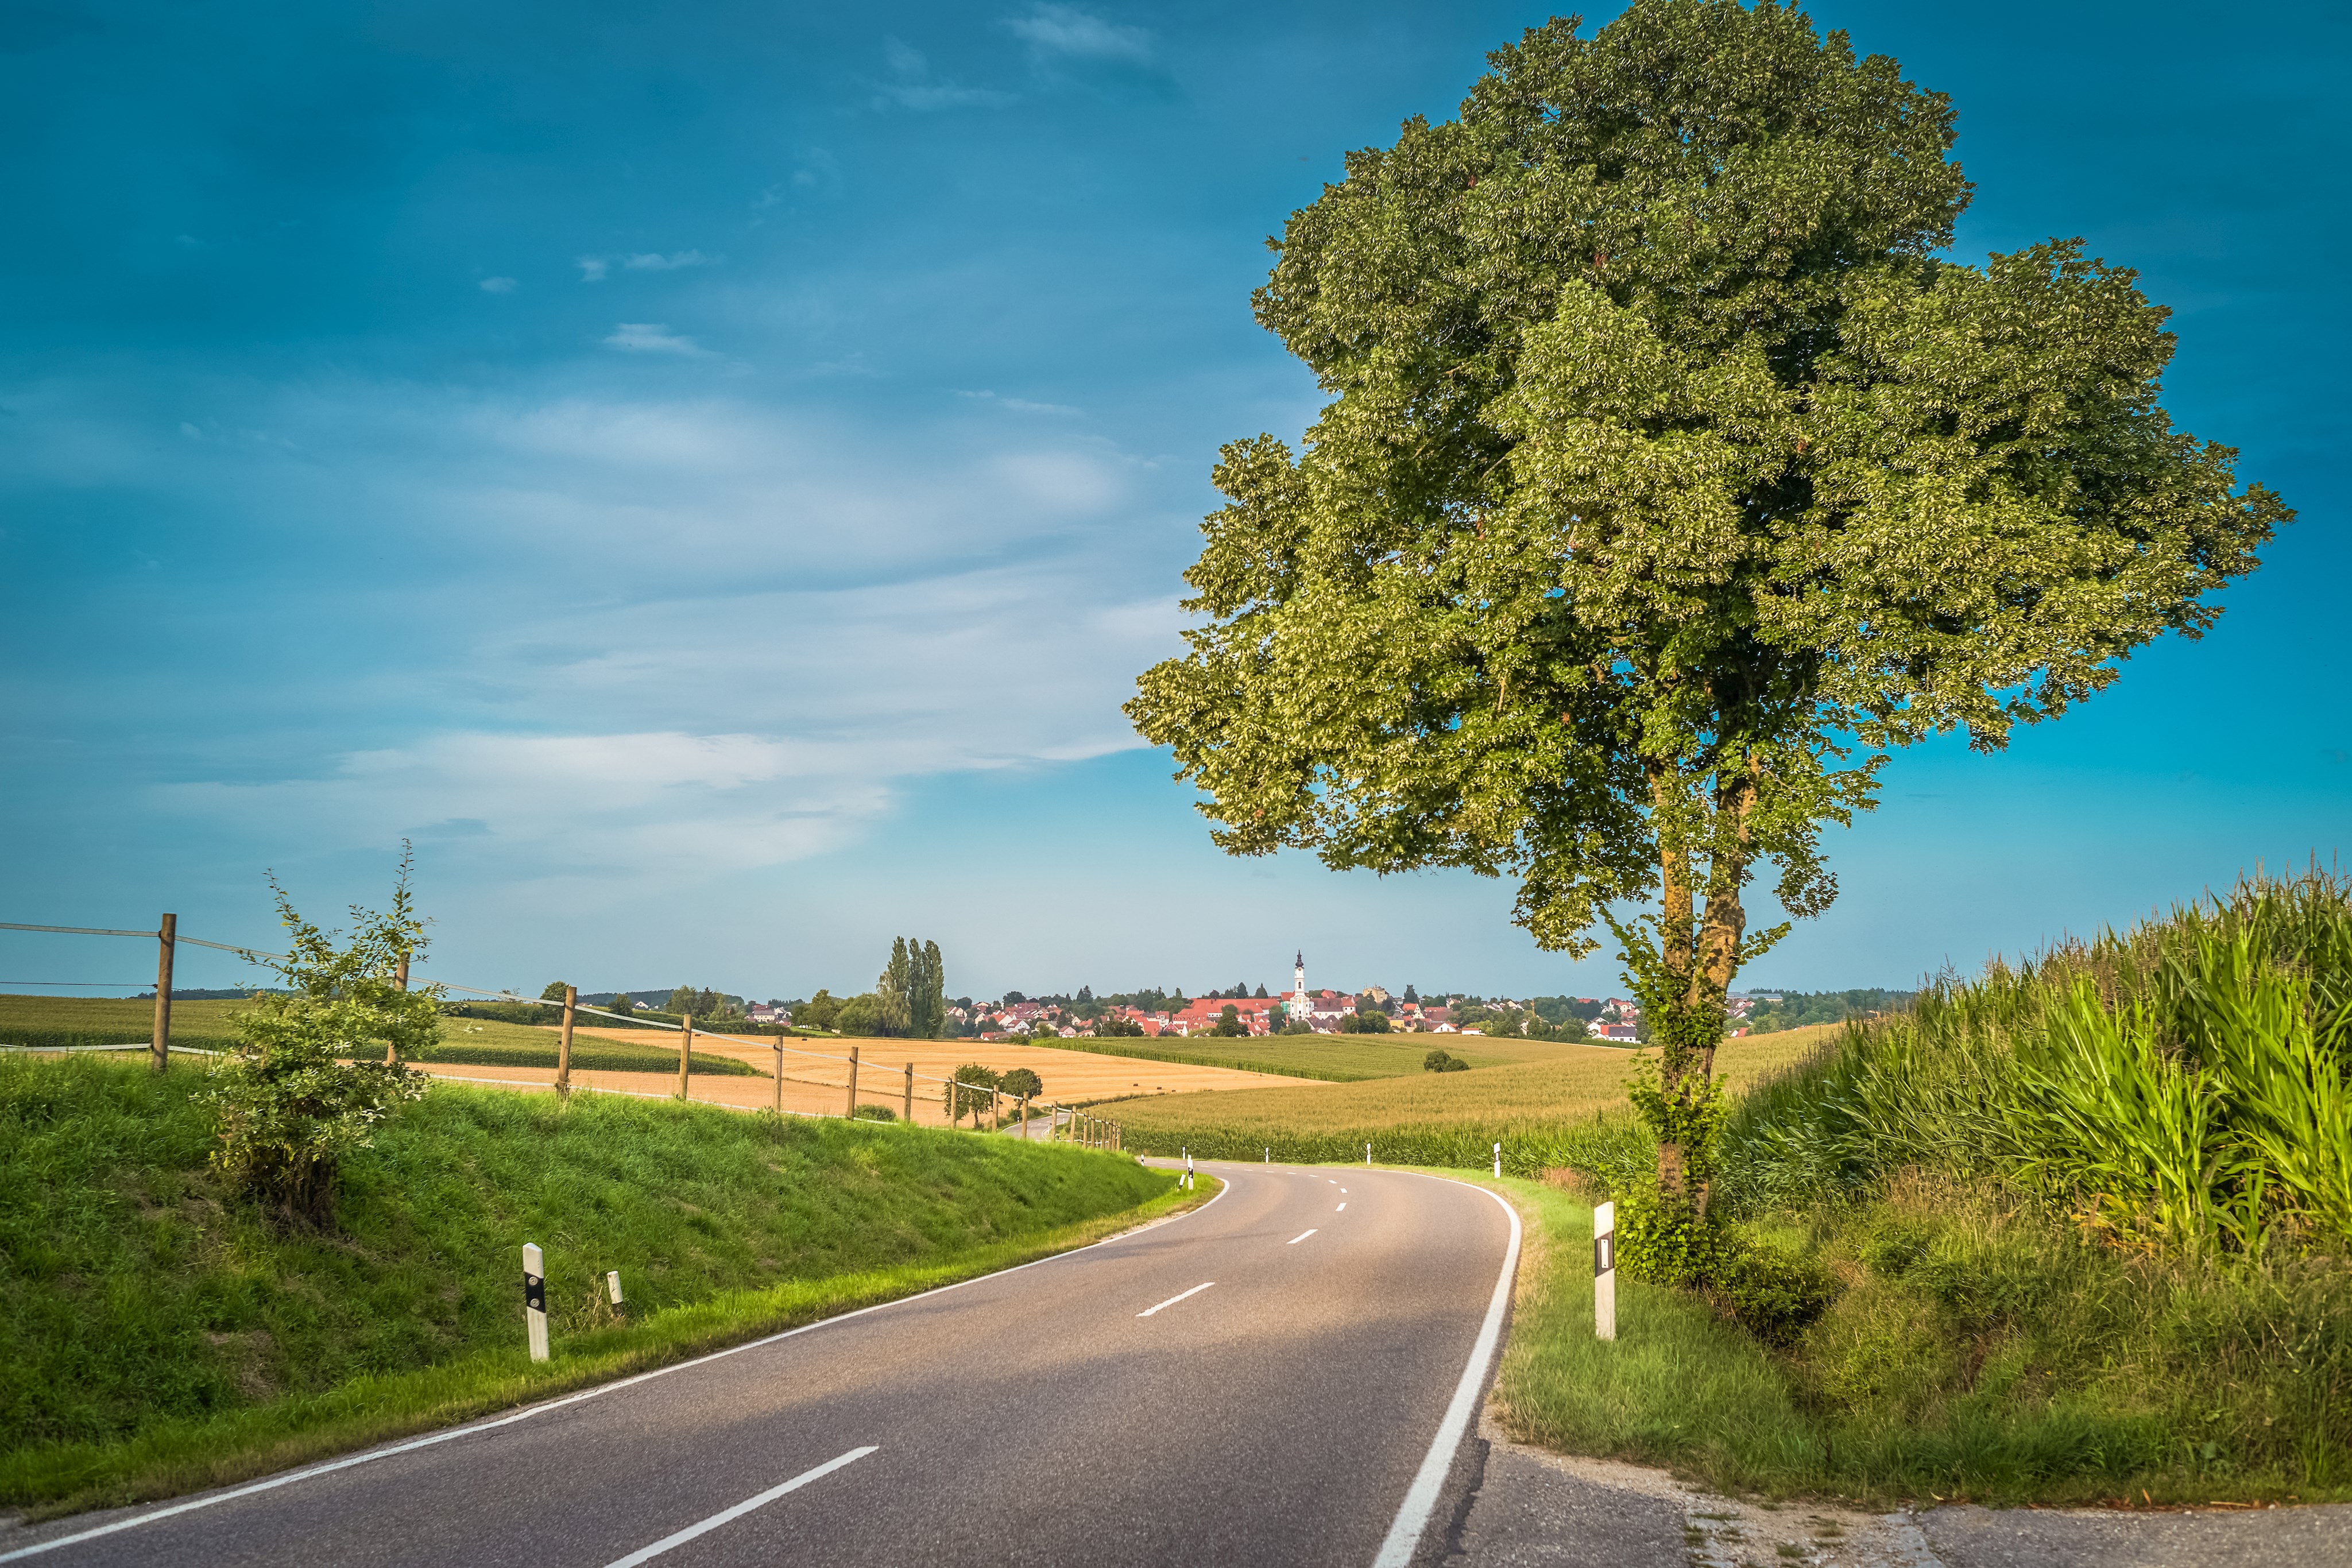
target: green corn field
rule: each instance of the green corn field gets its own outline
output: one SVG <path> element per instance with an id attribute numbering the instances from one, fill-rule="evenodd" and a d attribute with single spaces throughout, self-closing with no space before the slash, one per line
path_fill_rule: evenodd
<path id="1" fill-rule="evenodd" d="M 1801 1065 L 1745 1098 L 1726 1137 L 1725 1198 L 1751 1213 L 1861 1191 L 1906 1166 L 2000 1182 L 2030 1193 L 2122 1245 L 2258 1255 L 2275 1248 L 2342 1249 L 2352 1237 L 2352 879 L 2315 868 L 2300 877 L 2251 879 L 2225 895 L 2088 942 L 2069 942 L 2019 966 L 1997 964 L 1973 982 L 1948 979 L 1924 991 L 1909 1012 L 1858 1022 Z"/>

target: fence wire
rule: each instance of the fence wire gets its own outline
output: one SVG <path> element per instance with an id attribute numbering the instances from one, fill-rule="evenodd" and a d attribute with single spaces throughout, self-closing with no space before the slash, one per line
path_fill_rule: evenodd
<path id="1" fill-rule="evenodd" d="M 693 1039 L 716 1040 L 740 1047 L 763 1050 L 875 1071 L 887 1074 L 890 1071 L 882 1061 L 806 1050 L 768 1036 L 740 1037 L 696 1028 L 692 1031 Z M 509 990 L 478 988 L 417 975 L 413 978 L 428 987 L 522 1006 L 561 1008 L 567 1004 L 541 998 L 525 998 Z M 118 936 L 163 941 L 162 930 L 142 931 L 0 922 L 0 929 L 44 933 Z M 175 931 L 171 940 L 176 945 L 182 943 L 237 955 L 253 961 L 289 962 L 288 955 L 200 938 Z M 655 1029 L 685 1034 L 689 1026 L 635 1016 L 575 1001 L 570 1004 L 573 1012 L 619 1019 L 636 1029 Z M 961 1088 L 974 1095 L 995 1096 L 1005 1092 L 996 1085 L 972 1083 L 915 1071 L 908 1064 L 894 1075 L 904 1081 L 907 1077 L 940 1086 L 943 1092 Z M 788 1078 L 780 1071 L 774 1075 L 776 1082 L 846 1091 L 848 1082 L 835 1082 L 814 1078 Z M 467 1077 L 436 1071 L 433 1076 L 448 1080 L 516 1086 L 520 1081 Z M 641 1092 L 596 1088 L 582 1083 L 593 1092 L 664 1099 L 674 1096 L 651 1094 Z M 58 1049 L 87 1050 L 152 1049 L 152 1041 L 138 1045 L 118 1045 Z M 0 982 L 40 986 L 99 985 L 102 982 Z M 1066 1111 L 1073 1127 L 1083 1114 L 1072 1107 Z M 215 1055 L 218 1052 L 175 1047 L 191 1054 Z M 715 1101 L 703 1103 L 725 1105 L 731 1109 L 754 1109 Z M 818 1113 L 785 1111 L 787 1114 L 822 1115 Z M 942 1092 L 941 1100 L 951 1103 L 955 1096 Z M 1048 1103 L 1049 1111 L 1064 1109 L 1055 1103 Z M 1027 1104 L 1016 1096 L 1007 1096 L 1019 1103 Z M 139 986 L 146 982 L 121 982 Z M 972 1108 L 977 1122 L 977 1106 Z"/>

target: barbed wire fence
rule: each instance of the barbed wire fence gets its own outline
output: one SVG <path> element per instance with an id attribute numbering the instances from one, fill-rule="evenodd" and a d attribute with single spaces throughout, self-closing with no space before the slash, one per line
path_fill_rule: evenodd
<path id="1" fill-rule="evenodd" d="M 689 1014 L 676 1025 L 579 1002 L 576 988 L 568 987 L 562 1002 L 419 976 L 426 986 L 502 1002 L 561 1009 L 557 1067 L 551 1087 L 562 1097 L 581 1092 L 720 1105 L 728 1109 L 828 1118 L 881 1121 L 882 1117 L 858 1118 L 860 1108 L 891 1110 L 881 1099 L 860 1100 L 861 1071 L 876 1068 L 886 1080 L 888 1069 L 863 1059 L 861 1047 L 851 1046 L 846 1056 L 789 1045 L 780 1037 L 741 1037 L 698 1027 Z M 1122 1151 L 1124 1132 L 1118 1120 L 1094 1115 L 1086 1106 L 1012 1094 L 997 1084 L 967 1082 L 921 1071 L 908 1060 L 898 1072 L 898 1125 L 917 1126 L 918 1082 L 931 1086 L 919 1099 L 926 1111 L 936 1102 L 947 1126 L 959 1129 L 969 1113 L 974 1131 L 1003 1132 L 1008 1113 L 1023 1138 L 1042 1113 L 1045 1139 Z M 575 1079 L 571 1059 L 577 1020 L 583 1014 L 622 1020 L 633 1030 L 649 1029 L 678 1033 L 677 1086 L 667 1096 Z M 230 953 L 257 963 L 285 962 L 289 956 L 181 934 L 173 914 L 165 913 L 153 931 L 0 922 L 0 930 L 151 940 L 158 944 L 153 1019 L 148 1049 L 154 1071 L 167 1071 L 171 1053 L 171 1007 L 175 954 L 182 944 Z M 694 1095 L 693 1056 L 698 1040 L 772 1054 L 772 1104 L 761 1107 Z M 841 1091 L 840 1112 L 786 1106 L 787 1083 Z M 467 1076 L 435 1071 L 432 1077 L 517 1089 L 541 1087 L 532 1081 Z M 38 1052 L 141 1050 L 141 1042 L 88 1046 L 7 1047 Z M 831 1066 L 805 1068 L 800 1077 L 787 1072 L 787 1057 Z M 405 959 L 395 976 L 404 989 L 412 981 Z M 213 1057 L 221 1052 L 181 1047 L 183 1053 Z M 84 982 L 22 983 L 71 986 Z"/>

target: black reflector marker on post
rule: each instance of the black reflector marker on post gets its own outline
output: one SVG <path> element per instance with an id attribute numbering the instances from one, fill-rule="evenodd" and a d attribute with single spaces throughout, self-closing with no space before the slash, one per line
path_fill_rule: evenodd
<path id="1" fill-rule="evenodd" d="M 523 1287 L 530 1354 L 532 1362 L 545 1362 L 550 1358 L 542 1249 L 535 1243 L 526 1243 L 523 1248 Z"/>
<path id="2" fill-rule="evenodd" d="M 1604 1202 L 1596 1207 L 1593 1214 L 1594 1234 L 1595 1300 L 1596 1338 L 1613 1341 L 1616 1337 L 1614 1273 L 1614 1202 Z"/>

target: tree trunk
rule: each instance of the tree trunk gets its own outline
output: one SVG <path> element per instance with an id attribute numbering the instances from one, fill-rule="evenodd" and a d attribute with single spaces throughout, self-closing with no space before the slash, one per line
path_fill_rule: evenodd
<path id="1" fill-rule="evenodd" d="M 1691 936 L 1694 913 L 1692 870 L 1685 837 L 1675 820 L 1681 814 L 1672 789 L 1671 775 L 1664 768 L 1652 769 L 1654 813 L 1659 824 L 1661 878 L 1660 958 L 1670 978 L 1669 991 L 1686 994 L 1692 982 Z M 1661 1044 L 1661 1089 L 1672 1100 L 1685 1072 L 1686 1056 L 1676 1018 L 1652 1019 L 1653 1037 Z M 1661 1143 L 1658 1147 L 1658 1179 L 1661 1191 L 1680 1197 L 1684 1189 L 1685 1166 L 1679 1144 Z"/>
<path id="2" fill-rule="evenodd" d="M 1757 790 L 1752 770 L 1744 769 L 1718 789 L 1715 806 L 1716 826 L 1703 924 L 1698 930 L 1696 960 L 1688 977 L 1687 1005 L 1714 1015 L 1717 1023 L 1700 1054 L 1699 1072 L 1703 1079 L 1711 1079 L 1728 986 L 1736 975 L 1746 921 L 1742 894 L 1752 853 L 1751 815 Z"/>

